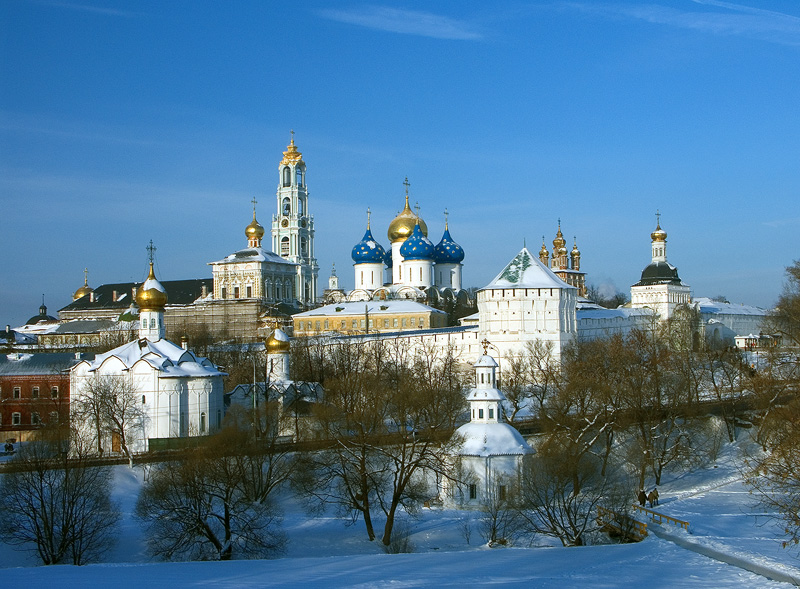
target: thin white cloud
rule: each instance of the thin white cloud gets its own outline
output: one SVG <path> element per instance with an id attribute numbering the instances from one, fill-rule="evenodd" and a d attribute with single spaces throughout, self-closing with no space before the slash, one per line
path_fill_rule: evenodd
<path id="1" fill-rule="evenodd" d="M 475 30 L 473 26 L 465 21 L 426 12 L 393 8 L 382 6 L 362 6 L 357 8 L 345 9 L 329 9 L 320 11 L 318 15 L 327 19 L 368 28 L 396 33 L 450 40 L 478 40 L 483 36 Z"/>
<path id="2" fill-rule="evenodd" d="M 719 0 L 691 0 L 694 4 L 704 8 L 697 10 L 683 10 L 658 4 L 647 4 L 633 5 L 611 4 L 569 3 L 564 5 L 584 12 L 631 18 L 655 24 L 659 24 L 722 35 L 743 36 L 785 45 L 800 46 L 800 17 L 780 12 L 772 11 Z"/>
<path id="3" fill-rule="evenodd" d="M 56 0 L 36 0 L 38 4 L 77 11 L 94 13 L 108 16 L 112 16 L 130 18 L 137 16 L 137 13 L 130 11 L 98 6 L 68 2 L 60 2 Z"/>

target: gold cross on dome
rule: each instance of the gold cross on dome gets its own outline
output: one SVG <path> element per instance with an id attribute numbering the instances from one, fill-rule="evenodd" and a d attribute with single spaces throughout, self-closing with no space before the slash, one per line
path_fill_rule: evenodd
<path id="1" fill-rule="evenodd" d="M 154 261 L 154 255 L 157 248 L 153 245 L 153 241 L 151 239 L 149 243 L 149 244 L 146 248 L 148 252 L 149 263 L 153 263 Z"/>
<path id="2" fill-rule="evenodd" d="M 367 210 L 367 229 L 371 228 L 370 227 L 370 225 L 371 211 L 369 207 Z"/>
<path id="3" fill-rule="evenodd" d="M 488 348 L 491 344 L 486 338 L 480 342 L 484 349 L 484 355 L 488 355 Z"/>

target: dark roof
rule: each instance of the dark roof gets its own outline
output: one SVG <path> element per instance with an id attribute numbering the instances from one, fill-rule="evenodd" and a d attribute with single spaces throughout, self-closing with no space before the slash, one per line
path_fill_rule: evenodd
<path id="1" fill-rule="evenodd" d="M 116 325 L 115 321 L 107 320 L 77 320 L 61 324 L 51 333 L 64 334 L 70 334 L 74 333 L 78 334 L 93 333 L 110 329 Z"/>
<path id="2" fill-rule="evenodd" d="M 682 282 L 678 275 L 677 268 L 666 262 L 651 262 L 642 272 L 640 281 L 632 286 L 639 286 L 661 284 L 667 284 L 682 285 Z"/>
<path id="3" fill-rule="evenodd" d="M 34 354 L 20 353 L 0 354 L 0 376 L 15 375 L 37 375 L 56 374 L 67 370 L 81 360 L 93 358 L 94 354 L 82 354 L 79 361 L 74 353 L 38 353 Z"/>
<path id="4" fill-rule="evenodd" d="M 39 314 L 30 318 L 26 323 L 26 325 L 35 325 L 41 321 L 52 322 L 57 322 L 58 320 L 54 317 L 47 314 L 47 308 L 43 303 L 39 309 Z"/>
<path id="5" fill-rule="evenodd" d="M 125 310 L 134 302 L 132 292 L 134 287 L 141 287 L 141 282 L 104 284 L 98 287 L 90 294 L 86 295 L 64 307 L 58 311 L 70 311 L 114 309 Z M 213 278 L 196 279 L 165 281 L 160 281 L 168 295 L 168 305 L 186 305 L 190 304 L 202 296 L 202 286 L 206 286 L 209 293 L 213 291 Z M 113 300 L 114 290 L 117 294 L 117 301 Z"/>

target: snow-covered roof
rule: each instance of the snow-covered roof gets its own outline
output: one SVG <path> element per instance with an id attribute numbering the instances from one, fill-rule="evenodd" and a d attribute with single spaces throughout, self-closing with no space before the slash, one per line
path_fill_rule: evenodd
<path id="1" fill-rule="evenodd" d="M 210 262 L 211 265 L 238 263 L 255 261 L 260 262 L 267 262 L 290 266 L 298 265 L 289 261 L 270 251 L 265 250 L 260 247 L 249 247 L 233 253 L 227 256 L 223 259 L 215 262 Z"/>
<path id="2" fill-rule="evenodd" d="M 490 356 L 484 353 L 477 361 L 473 366 L 477 368 L 478 367 L 498 367 L 497 362 Z"/>
<path id="3" fill-rule="evenodd" d="M 13 353 L 0 355 L 0 376 L 18 375 L 54 375 L 63 372 L 79 361 L 74 353 Z"/>
<path id="4" fill-rule="evenodd" d="M 491 387 L 484 388 L 472 388 L 466 397 L 467 401 L 497 401 L 501 402 L 506 400 L 505 395 L 498 389 Z"/>
<path id="5" fill-rule="evenodd" d="M 463 440 L 458 451 L 458 455 L 467 456 L 514 455 L 529 454 L 534 452 L 518 431 L 507 423 L 471 423 L 460 426 L 456 432 Z"/>
<path id="6" fill-rule="evenodd" d="M 191 351 L 186 350 L 164 338 L 155 342 L 145 339 L 140 339 L 128 343 L 96 356 L 93 362 L 89 362 L 89 371 L 97 370 L 108 358 L 116 358 L 128 369 L 132 368 L 138 361 L 143 360 L 155 369 L 162 373 L 160 377 L 221 376 L 225 375 L 211 362 L 205 358 L 195 356 Z"/>
<path id="7" fill-rule="evenodd" d="M 525 247 L 524 247 L 489 284 L 481 290 L 496 288 L 543 288 L 576 289 L 559 278 Z"/>
<path id="8" fill-rule="evenodd" d="M 621 307 L 614 309 L 610 309 L 597 306 L 592 307 L 584 306 L 579 306 L 576 311 L 576 317 L 578 321 L 585 319 L 610 319 L 615 318 L 626 319 L 632 317 L 636 317 L 655 314 L 653 310 L 649 308 L 643 308 Z"/>
<path id="9" fill-rule="evenodd" d="M 389 300 L 385 301 L 368 301 L 333 303 L 292 316 L 298 318 L 318 316 L 340 315 L 344 316 L 365 314 L 365 309 L 368 314 L 373 315 L 405 313 L 426 313 L 445 314 L 444 312 L 411 300 Z"/>
<path id="10" fill-rule="evenodd" d="M 698 307 L 700 312 L 704 314 L 719 314 L 742 315 L 748 315 L 765 316 L 769 314 L 769 311 L 759 307 L 743 304 L 736 304 L 717 301 L 704 297 L 699 297 L 692 300 Z"/>

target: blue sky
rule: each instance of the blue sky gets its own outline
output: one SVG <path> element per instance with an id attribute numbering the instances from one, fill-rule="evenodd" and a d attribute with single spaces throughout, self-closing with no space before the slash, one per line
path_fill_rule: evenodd
<path id="1" fill-rule="evenodd" d="M 402 206 L 404 177 L 435 242 L 440 239 L 447 207 L 452 237 L 465 248 L 464 284 L 479 287 L 489 282 L 524 244 L 538 252 L 544 234 L 550 249 L 559 217 L 568 243 L 576 236 L 588 282 L 628 291 L 650 259 L 650 236 L 658 209 L 668 236 L 668 257 L 697 296 L 726 295 L 731 301 L 770 306 L 781 291 L 784 268 L 800 255 L 800 4 L 789 2 L 654 1 L 650 2 L 403 2 L 395 3 L 7 0 L 0 3 L 0 212 L 3 279 L 0 283 L 0 323 L 18 325 L 36 313 L 43 293 L 51 314 L 68 303 L 89 267 L 89 285 L 146 278 L 148 240 L 157 246 L 157 273 L 162 280 L 211 276 L 207 264 L 247 245 L 243 229 L 251 219 L 251 198 L 258 198 L 258 219 L 267 227 L 276 206 L 278 163 L 292 131 L 307 164 L 322 289 L 334 261 L 344 287 L 353 287 L 351 248 L 362 237 L 369 206 L 374 234 L 387 247 L 387 225 Z"/>

